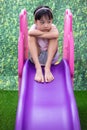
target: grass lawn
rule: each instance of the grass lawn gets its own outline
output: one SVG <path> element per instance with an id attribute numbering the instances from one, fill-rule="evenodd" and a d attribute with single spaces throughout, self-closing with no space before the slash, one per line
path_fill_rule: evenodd
<path id="1" fill-rule="evenodd" d="M 81 126 L 81 130 L 87 130 L 87 91 L 75 91 L 74 94 L 75 92 L 76 101 L 79 113 L 80 120 Z"/>
<path id="2" fill-rule="evenodd" d="M 0 91 L 0 130 L 14 130 L 15 123 L 16 113 L 18 98 L 18 92 L 16 91 Z"/>
<path id="3" fill-rule="evenodd" d="M 17 106 L 18 100 L 18 92 L 16 91 L 0 91 L 0 130 L 14 130 L 15 123 L 16 113 Z M 74 91 L 75 95 L 78 108 L 79 112 L 80 119 L 81 125 L 81 130 L 87 130 L 87 91 Z"/>

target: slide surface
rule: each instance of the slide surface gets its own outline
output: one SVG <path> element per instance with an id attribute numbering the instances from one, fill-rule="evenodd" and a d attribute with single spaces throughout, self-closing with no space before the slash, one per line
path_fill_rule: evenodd
<path id="1" fill-rule="evenodd" d="M 34 82 L 35 69 L 33 64 L 28 60 L 27 60 L 24 66 L 22 79 L 22 83 L 21 87 L 19 100 L 18 105 L 17 113 L 15 130 L 80 130 L 80 124 L 79 119 L 78 112 L 75 99 L 74 97 L 73 90 L 70 73 L 69 70 L 67 62 L 64 60 L 63 60 L 57 65 L 53 65 L 51 68 L 53 74 L 55 79 L 52 82 L 48 83 L 39 83 L 35 81 Z"/>

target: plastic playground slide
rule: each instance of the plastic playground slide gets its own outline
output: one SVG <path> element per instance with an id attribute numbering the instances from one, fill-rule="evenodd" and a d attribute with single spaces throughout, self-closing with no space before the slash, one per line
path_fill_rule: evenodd
<path id="1" fill-rule="evenodd" d="M 25 61 L 26 53 L 25 55 L 26 46 L 24 52 L 22 48 L 22 52 L 25 54 L 21 56 L 21 60 L 19 59 L 19 66 L 20 64 L 19 71 L 19 98 L 17 112 L 16 119 L 15 130 L 81 130 L 80 128 L 80 124 L 77 106 L 76 103 L 73 91 L 73 83 L 72 83 L 73 69 L 70 69 L 69 63 L 71 63 L 70 61 L 70 57 L 67 59 L 67 55 L 64 55 L 66 58 L 63 58 L 60 63 L 56 65 L 52 65 L 51 70 L 54 76 L 54 80 L 52 82 L 48 83 L 39 83 L 34 80 L 35 73 L 35 69 L 34 64 L 29 61 L 28 59 L 26 60 Z M 21 31 L 19 40 L 21 43 L 23 47 L 24 45 L 24 32 L 22 32 Z M 71 34 L 70 33 L 68 42 L 69 42 L 71 38 L 70 39 Z M 20 61 L 22 60 L 23 58 L 23 61 Z M 21 66 L 21 70 L 20 68 Z"/>
<path id="2" fill-rule="evenodd" d="M 36 83 L 38 82 L 34 81 L 35 69 L 33 64 L 28 61 L 26 62 L 23 70 L 23 74 L 22 83 L 19 101 L 18 108 L 16 124 L 16 130 L 80 130 L 79 120 L 78 113 L 76 106 L 75 100 L 74 98 L 72 84 L 69 69 L 67 64 L 63 59 L 60 64 L 52 66 L 52 72 L 55 78 L 51 83 Z"/>

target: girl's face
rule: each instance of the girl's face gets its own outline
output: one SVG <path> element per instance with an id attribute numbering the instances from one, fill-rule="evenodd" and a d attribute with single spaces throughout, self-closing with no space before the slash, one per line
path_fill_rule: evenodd
<path id="1" fill-rule="evenodd" d="M 37 29 L 41 31 L 49 31 L 51 29 L 52 25 L 52 18 L 51 21 L 48 17 L 44 16 L 39 20 L 36 20 L 35 23 L 37 25 Z"/>

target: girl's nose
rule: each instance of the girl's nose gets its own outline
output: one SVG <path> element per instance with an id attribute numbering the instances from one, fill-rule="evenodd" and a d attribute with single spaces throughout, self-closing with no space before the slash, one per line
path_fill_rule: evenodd
<path id="1" fill-rule="evenodd" d="M 45 27 L 48 27 L 48 24 L 45 24 Z"/>

